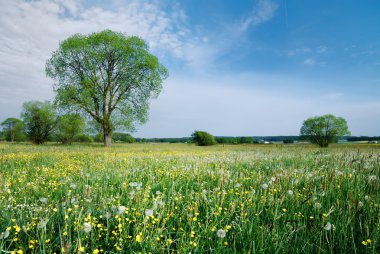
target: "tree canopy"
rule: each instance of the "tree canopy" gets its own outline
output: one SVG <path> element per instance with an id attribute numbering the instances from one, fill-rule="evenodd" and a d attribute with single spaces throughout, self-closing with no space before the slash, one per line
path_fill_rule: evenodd
<path id="1" fill-rule="evenodd" d="M 64 144 L 70 144 L 77 138 L 82 135 L 85 129 L 85 123 L 82 117 L 78 114 L 68 114 L 58 117 L 57 124 L 57 138 Z"/>
<path id="2" fill-rule="evenodd" d="M 23 141 L 25 138 L 24 129 L 24 125 L 22 121 L 16 118 L 8 118 L 2 122 L 1 125 L 4 131 L 5 139 L 6 140 L 11 142 L 18 141 Z"/>
<path id="3" fill-rule="evenodd" d="M 87 35 L 76 34 L 61 42 L 59 48 L 46 63 L 46 74 L 56 81 L 54 88 L 56 93 L 55 102 L 61 108 L 83 113 L 93 118 L 102 128 L 105 146 L 111 145 L 112 131 L 118 128 L 133 130 L 136 123 L 146 123 L 150 99 L 158 96 L 162 89 L 162 82 L 168 75 L 168 71 L 158 60 L 155 56 L 149 53 L 147 45 L 144 40 L 134 36 L 128 37 L 121 33 L 117 33 L 110 30 L 100 32 Z"/>
<path id="4" fill-rule="evenodd" d="M 307 139 L 311 142 L 317 144 L 321 147 L 327 147 L 331 143 L 338 139 L 339 137 L 343 137 L 345 135 L 350 135 L 350 131 L 348 130 L 348 126 L 346 120 L 341 117 L 336 117 L 331 114 L 327 114 L 327 115 L 312 117 L 304 121 L 300 131 L 301 135 Z"/>
<path id="5" fill-rule="evenodd" d="M 197 145 L 202 146 L 208 146 L 217 144 L 217 143 L 214 137 L 210 134 L 204 131 L 194 131 L 191 136 L 192 136 L 193 140 Z"/>
<path id="6" fill-rule="evenodd" d="M 26 133 L 31 141 L 37 144 L 42 144 L 50 137 L 53 132 L 56 125 L 56 115 L 53 106 L 49 102 L 31 101 L 32 102 L 27 102 L 23 104 L 23 109 L 21 114 L 25 127 Z"/>

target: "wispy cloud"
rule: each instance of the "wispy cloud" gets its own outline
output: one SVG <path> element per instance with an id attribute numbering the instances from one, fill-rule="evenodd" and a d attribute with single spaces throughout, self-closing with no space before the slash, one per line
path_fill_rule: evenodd
<path id="1" fill-rule="evenodd" d="M 270 20 L 274 17 L 277 8 L 278 8 L 277 4 L 276 4 L 270 0 L 258 0 L 257 4 L 248 16 L 243 19 L 240 24 L 240 32 L 244 32 L 250 28 L 250 27 L 260 25 L 258 24 L 264 23 Z"/>
<path id="2" fill-rule="evenodd" d="M 303 65 L 310 66 L 314 66 L 316 64 L 315 60 L 314 60 L 310 58 L 307 59 L 306 58 L 303 62 Z"/>

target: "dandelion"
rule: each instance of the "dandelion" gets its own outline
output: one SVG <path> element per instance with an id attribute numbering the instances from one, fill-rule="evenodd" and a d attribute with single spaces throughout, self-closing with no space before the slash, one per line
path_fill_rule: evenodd
<path id="1" fill-rule="evenodd" d="M 333 225 L 329 222 L 328 221 L 324 227 L 324 230 L 328 231 L 331 230 L 332 226 Z"/>
<path id="2" fill-rule="evenodd" d="M 8 231 L 7 229 L 6 231 L 1 233 L 0 236 L 0 240 L 4 240 L 4 239 L 8 238 L 8 237 L 10 233 L 9 229 Z"/>
<path id="3" fill-rule="evenodd" d="M 361 208 L 362 208 L 364 204 L 362 203 L 364 202 L 359 201 L 358 203 L 358 207 Z"/>
<path id="4" fill-rule="evenodd" d="M 292 190 L 288 190 L 287 192 L 289 196 L 292 196 L 294 194 Z"/>
<path id="5" fill-rule="evenodd" d="M 237 188 L 241 187 L 241 184 L 240 183 L 236 183 L 235 186 L 235 188 Z"/>
<path id="6" fill-rule="evenodd" d="M 148 216 L 152 216 L 153 214 L 153 209 L 146 209 L 145 211 L 145 215 Z"/>
<path id="7" fill-rule="evenodd" d="M 136 242 L 141 243 L 143 239 L 142 237 L 142 233 L 141 232 L 137 235 L 136 236 Z"/>
<path id="8" fill-rule="evenodd" d="M 371 175 L 368 177 L 368 181 L 371 183 L 372 183 L 376 182 L 377 178 L 377 176 L 375 175 Z"/>
<path id="9" fill-rule="evenodd" d="M 92 230 L 92 227 L 90 223 L 85 222 L 83 225 L 84 226 L 84 230 L 87 234 L 88 233 Z"/>
<path id="10" fill-rule="evenodd" d="M 40 202 L 45 203 L 47 202 L 47 198 L 43 197 L 42 196 L 39 200 Z"/>
<path id="11" fill-rule="evenodd" d="M 46 219 L 42 219 L 37 226 L 37 228 L 45 228 L 47 224 L 48 220 Z"/>
<path id="12" fill-rule="evenodd" d="M 81 247 L 77 250 L 82 253 L 85 252 L 85 248 L 83 247 Z"/>
<path id="13" fill-rule="evenodd" d="M 268 188 L 268 184 L 264 184 L 266 183 L 262 184 L 261 186 L 263 189 L 267 189 Z"/>
<path id="14" fill-rule="evenodd" d="M 226 235 L 226 231 L 222 229 L 219 229 L 217 232 L 217 236 L 220 238 L 224 238 Z"/>
<path id="15" fill-rule="evenodd" d="M 321 203 L 317 202 L 314 204 L 314 207 L 317 209 L 321 209 L 322 206 Z"/>
<path id="16" fill-rule="evenodd" d="M 121 215 L 126 211 L 126 207 L 124 206 L 119 206 L 118 209 L 118 214 Z"/>
<path id="17" fill-rule="evenodd" d="M 76 189 L 77 187 L 78 186 L 74 183 L 71 183 L 70 186 L 71 189 Z"/>
<path id="18" fill-rule="evenodd" d="M 99 249 L 95 249 L 93 252 L 93 254 L 99 254 L 100 250 L 99 252 Z"/>

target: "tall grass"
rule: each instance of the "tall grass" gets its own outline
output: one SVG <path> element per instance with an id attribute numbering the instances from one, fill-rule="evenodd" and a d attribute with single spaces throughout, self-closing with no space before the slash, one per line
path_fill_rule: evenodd
<path id="1" fill-rule="evenodd" d="M 185 145 L 119 145 L 110 149 L 77 145 L 73 147 L 16 145 L 0 144 L 0 248 L 3 252 L 26 253 L 221 253 L 380 253 L 380 200 L 379 196 L 380 150 L 378 146 L 337 146 L 323 150 L 307 146 L 220 146 L 208 148 Z"/>

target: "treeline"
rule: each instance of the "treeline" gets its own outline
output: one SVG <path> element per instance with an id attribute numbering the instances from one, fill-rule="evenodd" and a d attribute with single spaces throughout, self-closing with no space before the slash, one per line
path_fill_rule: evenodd
<path id="1" fill-rule="evenodd" d="M 374 137 L 368 136 L 349 136 L 351 137 L 346 137 L 346 140 L 351 142 L 362 141 L 380 141 L 380 136 L 372 136 Z"/>

